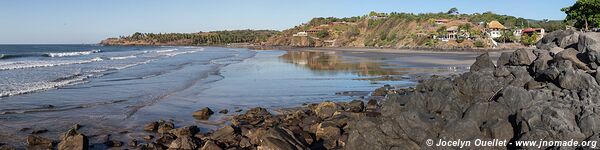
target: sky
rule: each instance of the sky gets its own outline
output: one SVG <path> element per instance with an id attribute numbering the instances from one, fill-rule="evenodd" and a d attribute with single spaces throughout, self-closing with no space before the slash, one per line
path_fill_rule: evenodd
<path id="1" fill-rule="evenodd" d="M 559 9 L 572 5 L 576 0 L 428 0 L 211 0 L 90 0 L 1 0 L 0 5 L 0 44 L 92 44 L 109 37 L 117 37 L 121 35 L 129 35 L 135 32 L 148 32 L 159 33 L 173 32 L 186 33 L 204 31 L 246 29 L 262 29 L 283 30 L 306 22 L 315 17 L 342 17 L 361 16 L 371 11 L 384 12 L 400 12 L 415 13 L 444 12 L 453 7 L 457 7 L 460 13 L 480 13 L 488 11 L 530 19 L 546 19 L 555 20 L 564 19 L 565 14 Z"/>

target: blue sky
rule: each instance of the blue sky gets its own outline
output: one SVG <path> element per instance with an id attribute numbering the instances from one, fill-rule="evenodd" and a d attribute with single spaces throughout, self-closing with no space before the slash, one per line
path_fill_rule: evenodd
<path id="1" fill-rule="evenodd" d="M 303 23 L 314 17 L 327 17 L 332 16 L 339 17 L 360 16 L 371 11 L 384 12 L 407 12 L 418 13 L 446 11 L 450 8 L 457 7 L 461 13 L 469 13 L 491 11 L 496 13 L 516 16 L 532 19 L 562 19 L 566 16 L 559 9 L 573 4 L 576 0 L 429 0 L 283 0 L 216 0 L 212 1 L 196 0 L 95 0 L 1 0 L 0 6 L 0 44 L 47 44 L 70 43 L 76 44 L 85 43 L 97 43 L 104 38 L 130 34 L 136 32 L 195 32 L 202 31 L 244 29 L 269 29 L 282 30 Z"/>

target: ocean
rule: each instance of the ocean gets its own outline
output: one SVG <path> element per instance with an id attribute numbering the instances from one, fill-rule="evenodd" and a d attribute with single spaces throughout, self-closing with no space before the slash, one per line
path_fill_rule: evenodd
<path id="1" fill-rule="evenodd" d="M 194 111 L 208 106 L 216 112 L 222 109 L 234 110 L 261 107 L 272 109 L 302 106 L 303 103 L 330 101 L 348 101 L 366 96 L 373 90 L 386 84 L 402 87 L 407 87 L 415 84 L 414 76 L 436 73 L 460 73 L 469 68 L 461 65 L 442 65 L 419 62 L 409 63 L 407 58 L 454 57 L 458 60 L 466 58 L 474 58 L 477 54 L 461 55 L 437 55 L 431 56 L 424 54 L 400 56 L 385 54 L 370 54 L 311 51 L 254 50 L 235 48 L 213 47 L 157 46 L 112 46 L 90 45 L 0 45 L 0 118 L 0 143 L 10 143 L 24 141 L 26 134 L 18 131 L 23 128 L 49 129 L 43 136 L 56 139 L 58 135 L 77 123 L 85 126 L 81 130 L 90 135 L 97 135 L 122 132 L 122 135 L 112 135 L 118 139 L 140 138 L 145 135 L 140 131 L 143 124 L 161 119 L 172 120 L 178 125 L 198 125 L 205 130 L 214 129 L 228 122 L 227 117 L 236 113 L 224 114 L 216 114 L 207 121 L 195 120 L 191 115 Z"/>

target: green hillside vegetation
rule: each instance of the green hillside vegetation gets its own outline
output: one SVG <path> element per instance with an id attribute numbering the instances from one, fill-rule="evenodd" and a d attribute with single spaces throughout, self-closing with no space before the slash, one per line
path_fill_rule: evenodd
<path id="1" fill-rule="evenodd" d="M 505 15 L 501 15 L 490 12 L 470 14 L 458 14 L 458 9 L 452 9 L 447 12 L 418 14 L 393 12 L 391 13 L 383 13 L 371 12 L 370 14 L 362 16 L 345 18 L 315 18 L 306 23 L 284 31 L 269 39 L 268 44 L 273 45 L 298 46 L 304 46 L 365 47 L 391 47 L 395 48 L 404 47 L 434 47 L 457 48 L 489 47 L 489 40 L 486 41 L 485 29 L 486 23 L 496 20 L 508 28 L 506 35 L 512 34 L 512 30 L 526 28 L 543 28 L 548 32 L 565 28 L 565 23 L 561 20 L 552 21 L 546 20 L 537 21 Z M 459 38 L 445 43 L 431 37 L 446 35 L 446 30 L 454 25 L 459 28 L 458 35 L 470 35 L 470 38 Z M 292 36 L 303 31 L 319 31 L 308 33 L 308 36 Z M 509 37 L 507 36 L 501 41 L 515 41 L 519 38 Z M 436 20 L 446 19 L 449 23 L 441 24 L 436 24 Z"/>
<path id="2" fill-rule="evenodd" d="M 141 33 L 137 32 L 131 35 L 127 36 L 122 36 L 118 38 L 110 38 L 101 42 L 101 44 L 112 45 L 222 45 L 232 43 L 252 43 L 252 44 L 265 42 L 272 36 L 278 33 L 280 31 L 266 30 L 233 30 L 231 31 L 214 31 L 210 32 L 188 33 Z"/>

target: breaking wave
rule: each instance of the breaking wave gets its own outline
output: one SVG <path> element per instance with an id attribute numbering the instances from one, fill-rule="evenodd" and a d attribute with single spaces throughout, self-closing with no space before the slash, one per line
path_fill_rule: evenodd
<path id="1" fill-rule="evenodd" d="M 66 60 L 46 61 L 20 61 L 4 62 L 0 62 L 0 71 L 5 70 L 22 69 L 27 68 L 48 67 L 65 65 L 78 64 L 89 63 L 93 62 L 102 61 L 103 59 L 98 57 L 86 60 Z"/>
<path id="2" fill-rule="evenodd" d="M 93 53 L 97 53 L 102 52 L 99 50 L 91 50 L 87 51 L 71 52 L 49 53 L 44 54 L 44 56 L 51 57 L 66 57 L 73 56 L 88 55 Z"/>

